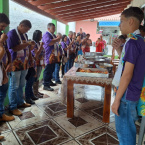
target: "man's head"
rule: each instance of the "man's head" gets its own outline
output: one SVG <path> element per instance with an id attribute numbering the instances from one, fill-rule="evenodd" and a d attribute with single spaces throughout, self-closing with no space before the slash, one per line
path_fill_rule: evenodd
<path id="1" fill-rule="evenodd" d="M 127 9 L 122 12 L 121 16 L 120 29 L 123 35 L 127 34 L 132 33 L 139 28 L 139 26 L 141 23 L 144 17 L 143 11 L 138 7 L 131 7 Z"/>
<path id="2" fill-rule="evenodd" d="M 28 20 L 25 20 L 21 21 L 18 27 L 19 32 L 23 34 L 26 33 L 31 29 L 32 25 L 30 21 Z"/>
<path id="3" fill-rule="evenodd" d="M 70 30 L 68 35 L 70 39 L 71 38 L 73 37 L 73 32 L 71 31 Z"/>
<path id="4" fill-rule="evenodd" d="M 53 23 L 49 23 L 47 26 L 48 31 L 53 34 L 54 34 L 55 30 L 55 25 Z"/>
<path id="5" fill-rule="evenodd" d="M 86 37 L 88 40 L 90 36 L 90 34 L 87 34 Z"/>
<path id="6" fill-rule="evenodd" d="M 81 27 L 80 29 L 80 33 L 82 33 L 83 32 Z"/>
<path id="7" fill-rule="evenodd" d="M 139 28 L 140 32 L 142 37 L 145 37 L 145 26 L 140 25 Z"/>
<path id="8" fill-rule="evenodd" d="M 9 19 L 4 13 L 0 13 L 0 32 L 4 30 L 5 30 L 5 29 L 10 23 Z"/>

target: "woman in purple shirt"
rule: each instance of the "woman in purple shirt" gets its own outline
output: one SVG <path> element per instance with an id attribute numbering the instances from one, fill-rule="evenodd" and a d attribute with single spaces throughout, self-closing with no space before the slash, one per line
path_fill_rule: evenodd
<path id="1" fill-rule="evenodd" d="M 65 35 L 63 35 L 62 38 L 61 46 L 63 50 L 64 54 L 62 65 L 62 77 L 64 74 L 65 73 L 69 70 L 68 66 L 69 68 L 68 64 L 69 54 L 69 49 L 71 48 L 70 44 L 69 47 L 66 42 L 67 42 L 67 36 Z"/>

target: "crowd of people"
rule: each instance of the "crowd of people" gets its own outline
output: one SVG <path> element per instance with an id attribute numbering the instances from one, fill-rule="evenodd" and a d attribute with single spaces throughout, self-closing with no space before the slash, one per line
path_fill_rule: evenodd
<path id="1" fill-rule="evenodd" d="M 55 34 L 55 26 L 53 23 L 49 23 L 47 27 L 48 31 L 44 34 L 39 30 L 36 30 L 33 34 L 32 40 L 31 41 L 26 33 L 30 30 L 32 26 L 30 20 L 23 20 L 16 28 L 11 30 L 6 34 L 1 32 L 11 23 L 5 14 L 1 13 L 0 16 L 0 121 L 11 121 L 15 119 L 14 116 L 7 116 L 4 111 L 4 100 L 8 90 L 9 104 L 9 110 L 12 115 L 20 116 L 23 113 L 18 109 L 21 107 L 29 107 L 36 102 L 33 102 L 45 95 L 38 91 L 39 79 L 43 67 L 44 67 L 43 78 L 43 89 L 49 91 L 53 91 L 52 86 L 56 86 L 56 84 L 61 84 L 59 72 L 60 72 L 60 67 L 62 76 L 72 67 L 77 56 L 89 51 L 93 41 L 89 40 L 90 34 L 84 33 L 81 28 L 78 34 L 74 32 L 70 31 L 68 35 L 63 35 L 59 33 Z M 137 119 L 137 107 L 143 85 L 145 73 L 145 67 L 143 67 L 145 63 L 145 44 L 144 40 L 145 32 L 145 27 L 141 26 L 140 25 L 144 17 L 144 15 L 141 9 L 137 7 L 131 7 L 121 12 L 121 19 L 120 28 L 122 35 L 118 38 L 115 39 L 112 45 L 119 55 L 120 61 L 112 83 L 116 88 L 116 96 L 112 107 L 112 111 L 115 115 L 115 120 L 116 130 L 120 145 L 136 145 L 136 129 L 135 122 Z M 106 45 L 101 36 L 96 43 L 96 52 L 102 52 Z M 23 87 L 25 87 L 25 99 L 23 96 Z M 0 136 L 0 140 L 4 137 Z M 7 84 L 9 79 L 9 85 Z M 142 97 L 145 97 L 144 93 Z"/>
<path id="2" fill-rule="evenodd" d="M 41 30 L 36 30 L 34 31 L 32 39 L 28 37 L 27 32 L 31 29 L 32 25 L 29 20 L 22 20 L 16 28 L 11 30 L 6 34 L 2 32 L 10 23 L 9 19 L 4 13 L 0 13 L 0 121 L 11 121 L 16 118 L 13 116 L 9 116 L 5 114 L 4 105 L 4 100 L 8 91 L 9 105 L 9 112 L 13 115 L 17 116 L 21 116 L 22 112 L 18 108 L 25 107 L 29 107 L 33 104 L 35 104 L 35 101 L 44 96 L 44 94 L 40 93 L 38 89 L 39 87 L 39 79 L 42 72 L 44 66 L 43 79 L 43 85 L 44 85 L 43 89 L 49 91 L 53 91 L 52 86 L 56 86 L 57 84 L 61 84 L 60 77 L 60 67 L 61 69 L 61 78 L 73 66 L 75 58 L 79 55 L 82 55 L 85 48 L 87 48 L 89 52 L 89 46 L 91 45 L 91 41 L 88 37 L 91 35 L 84 33 L 81 28 L 80 31 L 77 35 L 75 32 L 70 31 L 68 35 L 63 35 L 60 33 L 55 34 L 55 26 L 52 22 L 47 25 L 47 32 L 44 34 L 42 34 Z"/>

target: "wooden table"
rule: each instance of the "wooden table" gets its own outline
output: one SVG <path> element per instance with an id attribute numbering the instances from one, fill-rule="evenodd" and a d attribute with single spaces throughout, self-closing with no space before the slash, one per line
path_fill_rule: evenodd
<path id="1" fill-rule="evenodd" d="M 64 75 L 64 80 L 63 82 L 67 81 L 67 85 L 62 88 L 63 90 L 67 89 L 67 117 L 69 118 L 73 118 L 74 114 L 74 84 L 80 84 L 95 85 L 105 87 L 104 106 L 103 109 L 103 122 L 108 123 L 109 123 L 110 119 L 110 110 L 111 94 L 111 89 L 113 76 L 112 75 L 108 78 L 102 78 L 88 77 L 84 77 L 76 76 L 75 71 L 76 73 L 77 68 L 73 67 Z M 65 96 L 64 93 L 63 96 Z"/>

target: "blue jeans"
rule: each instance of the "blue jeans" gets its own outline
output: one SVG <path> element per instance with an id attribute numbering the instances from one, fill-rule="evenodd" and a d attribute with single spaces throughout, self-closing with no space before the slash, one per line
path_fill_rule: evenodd
<path id="1" fill-rule="evenodd" d="M 22 71 L 11 72 L 10 74 L 10 78 L 9 82 L 10 81 L 8 94 L 9 98 L 9 109 L 12 110 L 17 109 L 17 106 L 19 106 L 23 104 L 24 103 L 23 92 L 23 88 L 25 85 L 25 77 L 27 73 L 27 70 L 24 70 Z"/>
<path id="2" fill-rule="evenodd" d="M 59 75 L 60 67 L 60 63 L 55 63 L 55 69 L 53 73 L 53 78 L 55 79 L 55 83 L 56 82 L 60 81 Z"/>
<path id="3" fill-rule="evenodd" d="M 38 81 L 41 74 L 42 68 L 42 66 L 37 66 L 37 77 L 36 81 Z"/>
<path id="4" fill-rule="evenodd" d="M 55 67 L 55 63 L 53 64 L 47 64 L 45 67 L 43 74 L 43 78 L 44 82 L 43 81 L 44 86 L 51 86 L 48 84 L 50 84 L 52 77 L 52 75 L 54 71 Z"/>
<path id="5" fill-rule="evenodd" d="M 65 63 L 64 69 L 64 73 L 68 73 L 67 72 L 69 69 L 69 59 L 68 62 Z"/>
<path id="6" fill-rule="evenodd" d="M 118 112 L 119 114 L 119 116 L 115 115 L 115 120 L 116 130 L 119 141 L 119 145 L 136 145 L 136 129 L 135 122 L 138 118 L 137 113 L 137 108 L 136 110 L 137 104 L 139 102 L 137 102 L 126 100 L 125 95 L 124 95 L 121 100 Z"/>
<path id="7" fill-rule="evenodd" d="M 26 82 L 25 91 L 25 98 L 26 100 L 30 100 L 32 96 L 34 96 L 32 88 L 34 81 L 38 78 L 34 77 L 30 77 Z"/>
<path id="8" fill-rule="evenodd" d="M 71 69 L 72 68 L 74 63 L 74 59 L 70 58 L 68 62 L 68 68 Z"/>
<path id="9" fill-rule="evenodd" d="M 0 87 L 0 116 L 1 118 L 4 113 L 4 100 L 6 96 L 8 88 L 8 84 L 8 83 L 1 86 Z"/>

